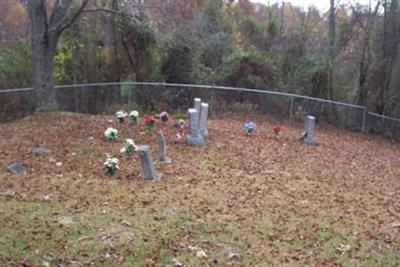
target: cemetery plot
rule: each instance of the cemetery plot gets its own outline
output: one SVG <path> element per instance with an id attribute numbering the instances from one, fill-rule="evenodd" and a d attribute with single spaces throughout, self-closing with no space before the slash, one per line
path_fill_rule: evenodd
<path id="1" fill-rule="evenodd" d="M 299 140 L 305 125 L 283 126 L 265 117 L 213 117 L 208 120 L 208 137 L 199 148 L 190 146 L 185 136 L 203 137 L 197 129 L 190 129 L 190 120 L 180 121 L 172 115 L 163 122 L 154 118 L 122 114 L 118 119 L 114 116 L 96 116 L 65 113 L 38 114 L 0 127 L 0 266 L 71 266 L 75 265 L 113 266 L 117 265 L 178 266 L 274 266 L 334 266 L 338 265 L 367 266 L 397 266 L 400 261 L 400 145 L 381 138 L 343 131 L 319 125 L 312 129 L 311 137 L 316 136 L 319 145 L 307 145 Z M 104 168 L 106 154 L 110 154 L 110 166 L 116 163 L 119 167 L 112 176 L 107 175 Z M 13 163 L 18 163 L 22 174 L 13 174 L 5 169 Z M 245 128 L 245 123 L 253 122 L 257 130 L 246 134 L 253 126 Z M 142 176 L 158 179 L 161 172 L 163 177 L 157 182 L 149 182 Z M 193 114 L 193 125 L 198 125 L 195 115 L 202 124 L 195 108 Z M 151 171 L 148 177 L 142 170 L 142 163 Z M 171 158 L 170 164 L 162 163 L 163 159 Z M 168 149 L 160 154 L 165 142 Z M 43 153 L 36 153 L 38 147 Z"/>

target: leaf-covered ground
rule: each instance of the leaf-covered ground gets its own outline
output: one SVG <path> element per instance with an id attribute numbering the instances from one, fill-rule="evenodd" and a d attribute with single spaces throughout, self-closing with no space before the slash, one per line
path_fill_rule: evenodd
<path id="1" fill-rule="evenodd" d="M 176 131 L 172 123 L 163 127 L 169 142 L 168 151 L 173 163 L 168 165 L 156 164 L 156 168 L 164 173 L 162 181 L 157 183 L 143 181 L 137 156 L 127 160 L 118 155 L 124 138 L 133 138 L 137 144 L 150 144 L 155 158 L 157 154 L 156 134 L 148 134 L 143 127 L 135 127 L 129 122 L 114 124 L 120 131 L 120 141 L 106 142 L 103 133 L 111 117 L 57 113 L 38 115 L 0 126 L 0 266 L 165 266 L 178 261 L 186 266 L 400 266 L 400 145 L 378 137 L 323 127 L 317 128 L 318 146 L 301 145 L 297 140 L 302 131 L 301 125 L 286 126 L 279 136 L 274 135 L 271 122 L 265 117 L 254 118 L 258 126 L 258 132 L 249 138 L 243 135 L 243 118 L 230 116 L 210 119 L 210 138 L 201 150 L 174 141 Z M 111 178 L 104 175 L 103 164 L 107 152 L 121 157 L 119 173 Z M 17 176 L 5 173 L 5 166 L 16 161 L 22 161 L 28 168 L 27 174 Z M 48 156 L 35 156 L 31 151 L 38 146 L 52 150 Z"/>

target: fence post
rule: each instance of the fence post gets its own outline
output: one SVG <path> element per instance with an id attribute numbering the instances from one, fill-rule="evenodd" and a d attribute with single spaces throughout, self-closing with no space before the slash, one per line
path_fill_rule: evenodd
<path id="1" fill-rule="evenodd" d="M 131 104 L 132 100 L 132 96 L 133 86 L 131 86 L 123 84 L 123 87 L 125 87 L 125 86 L 129 88 L 128 93 L 128 110 L 132 110 Z"/>
<path id="2" fill-rule="evenodd" d="M 361 130 L 363 134 L 366 134 L 366 118 L 368 111 L 366 107 L 364 107 L 363 111 L 362 124 L 362 128 Z"/>
<path id="3" fill-rule="evenodd" d="M 211 94 L 209 108 L 209 118 L 212 114 L 213 116 L 214 110 L 214 104 L 215 90 L 213 86 L 211 89 Z"/>
<path id="4" fill-rule="evenodd" d="M 290 102 L 289 117 L 289 125 L 293 124 L 292 123 L 293 110 L 294 106 L 294 96 L 291 96 L 290 98 Z"/>

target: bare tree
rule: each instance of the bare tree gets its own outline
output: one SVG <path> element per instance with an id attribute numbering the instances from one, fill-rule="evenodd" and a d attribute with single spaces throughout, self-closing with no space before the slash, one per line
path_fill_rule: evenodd
<path id="1" fill-rule="evenodd" d="M 76 20 L 87 4 L 89 0 L 56 0 L 53 7 L 49 13 L 46 4 L 46 0 L 25 0 L 29 14 L 31 29 L 32 65 L 33 84 L 36 94 L 36 108 L 38 111 L 51 110 L 55 110 L 58 106 L 54 84 L 53 71 L 54 65 L 53 61 L 60 35 L 66 29 Z"/>
<path id="2" fill-rule="evenodd" d="M 375 21 L 381 1 L 378 1 L 372 14 L 370 2 L 369 8 L 364 35 L 362 42 L 362 46 L 361 57 L 359 65 L 359 73 L 358 86 L 357 103 L 358 105 L 367 106 L 367 79 L 370 67 L 370 38 L 372 29 L 374 25 Z M 355 11 L 353 8 L 353 12 Z"/>
<path id="3" fill-rule="evenodd" d="M 333 68 L 335 57 L 335 46 L 336 24 L 336 17 L 335 19 L 336 13 L 335 0 L 330 0 L 329 22 L 329 66 L 328 73 L 329 71 L 328 84 L 328 98 L 331 99 L 333 95 Z"/>
<path id="4" fill-rule="evenodd" d="M 380 57 L 379 72 L 381 78 L 381 82 L 378 87 L 379 92 L 378 101 L 376 108 L 376 112 L 384 114 L 386 107 L 387 95 L 389 91 L 392 81 L 395 62 L 398 55 L 399 46 L 400 42 L 400 27 L 399 12 L 400 14 L 399 5 L 400 7 L 399 0 L 393 0 L 389 2 L 386 0 L 384 2 L 384 16 L 383 27 L 382 40 L 380 50 Z"/>

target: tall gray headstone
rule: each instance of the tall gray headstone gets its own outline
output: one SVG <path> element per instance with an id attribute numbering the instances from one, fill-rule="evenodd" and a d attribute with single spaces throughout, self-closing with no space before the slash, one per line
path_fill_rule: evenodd
<path id="1" fill-rule="evenodd" d="M 154 167 L 153 160 L 151 154 L 150 147 L 147 145 L 141 145 L 143 146 L 139 146 L 138 150 L 139 156 L 141 162 L 142 172 L 145 180 L 149 180 L 156 181 L 160 180 L 162 176 L 162 174 L 157 172 Z"/>
<path id="2" fill-rule="evenodd" d="M 194 101 L 194 108 L 197 110 L 198 114 L 197 121 L 198 119 L 197 124 L 198 126 L 199 124 L 200 117 L 201 111 L 201 99 L 199 98 L 195 98 Z"/>
<path id="3" fill-rule="evenodd" d="M 190 135 L 188 135 L 187 140 L 188 140 L 188 144 L 192 146 L 202 146 L 204 143 L 204 138 L 199 134 L 198 121 L 198 111 L 195 109 L 189 109 L 188 112 L 190 127 Z"/>
<path id="4" fill-rule="evenodd" d="M 159 158 L 160 162 L 165 163 L 171 163 L 171 159 L 168 157 L 167 156 L 167 152 L 166 141 L 164 133 L 161 131 L 160 131 L 158 140 L 159 154 Z"/>
<path id="5" fill-rule="evenodd" d="M 309 145 L 313 145 L 317 144 L 317 141 L 315 137 L 315 128 L 316 120 L 314 116 L 307 116 L 306 119 L 305 124 L 305 128 L 306 136 L 304 140 L 303 141 L 304 143 Z"/>
<path id="6" fill-rule="evenodd" d="M 200 115 L 201 110 L 200 112 L 201 108 L 201 98 L 194 98 L 194 107 L 197 111 Z"/>
<path id="7" fill-rule="evenodd" d="M 207 125 L 208 117 L 208 113 L 209 105 L 206 103 L 201 103 L 201 110 L 199 124 L 199 133 L 205 140 L 208 136 L 208 129 Z"/>

